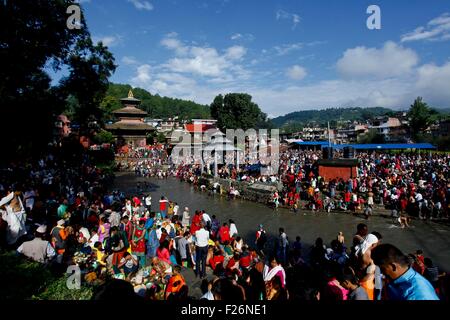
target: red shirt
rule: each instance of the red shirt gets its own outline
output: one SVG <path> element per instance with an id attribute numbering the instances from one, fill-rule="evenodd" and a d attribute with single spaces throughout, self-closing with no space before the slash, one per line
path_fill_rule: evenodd
<path id="1" fill-rule="evenodd" d="M 346 202 L 350 202 L 351 197 L 351 193 L 350 192 L 346 192 L 345 194 L 344 201 Z"/>
<path id="2" fill-rule="evenodd" d="M 229 228 L 228 226 L 222 226 L 219 231 L 219 236 L 222 244 L 223 243 L 226 241 L 230 241 Z"/>
<path id="3" fill-rule="evenodd" d="M 217 265 L 222 263 L 223 265 L 224 259 L 225 258 L 221 255 L 216 255 L 218 256 L 214 256 L 211 258 L 209 263 L 212 269 L 215 270 Z"/>
<path id="4" fill-rule="evenodd" d="M 250 266 L 252 258 L 250 254 L 249 254 L 245 256 L 240 257 L 239 263 L 242 268 L 248 268 Z"/>
<path id="5" fill-rule="evenodd" d="M 160 211 L 164 211 L 166 210 L 168 201 L 166 200 L 161 200 L 159 201 L 160 205 Z"/>
<path id="6" fill-rule="evenodd" d="M 164 247 L 161 251 L 159 247 L 157 250 L 157 256 L 159 259 L 164 261 L 170 264 L 172 264 L 170 260 L 170 256 L 169 251 L 165 248 Z"/>
<path id="7" fill-rule="evenodd" d="M 200 224 L 202 220 L 202 214 L 198 214 L 200 215 L 194 215 L 191 226 L 191 231 L 190 229 L 191 234 L 195 234 L 196 231 L 200 229 Z"/>

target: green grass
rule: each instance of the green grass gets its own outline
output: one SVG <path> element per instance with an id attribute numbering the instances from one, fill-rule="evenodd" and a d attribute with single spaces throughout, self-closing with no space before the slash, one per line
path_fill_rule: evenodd
<path id="1" fill-rule="evenodd" d="M 92 295 L 92 288 L 82 285 L 80 290 L 69 290 L 66 285 L 66 275 L 59 276 L 51 272 L 49 268 L 38 263 L 30 261 L 19 256 L 14 252 L 0 252 L 0 277 L 1 281 L 0 292 L 0 300 L 27 300 L 31 299 L 46 300 L 77 300 L 90 299 Z"/>

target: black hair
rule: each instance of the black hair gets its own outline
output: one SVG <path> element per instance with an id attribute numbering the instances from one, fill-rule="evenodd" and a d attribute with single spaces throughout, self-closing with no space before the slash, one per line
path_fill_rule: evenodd
<path id="1" fill-rule="evenodd" d="M 206 294 L 208 291 L 208 287 L 209 283 L 207 279 L 203 279 L 201 283 L 200 287 L 202 294 Z"/>
<path id="2" fill-rule="evenodd" d="M 431 259 L 429 258 L 425 258 L 424 261 L 425 266 L 428 267 L 433 267 L 433 263 Z"/>
<path id="3" fill-rule="evenodd" d="M 361 223 L 357 225 L 357 231 L 361 231 L 367 228 L 368 228 L 366 224 L 362 223 Z"/>
<path id="4" fill-rule="evenodd" d="M 270 256 L 268 262 L 271 263 L 272 261 L 276 261 L 277 263 L 278 265 L 279 263 L 279 262 L 277 258 L 275 257 L 277 256 Z"/>
<path id="5" fill-rule="evenodd" d="M 355 285 L 358 285 L 358 280 L 356 276 L 354 274 L 350 273 L 345 273 L 341 275 L 339 280 L 342 282 L 345 281 L 347 281 Z"/>
<path id="6" fill-rule="evenodd" d="M 93 295 L 91 300 L 119 301 L 124 301 L 137 300 L 140 298 L 135 294 L 132 284 L 124 280 L 114 279 L 107 282 L 103 285 L 99 287 Z"/>
<path id="7" fill-rule="evenodd" d="M 169 247 L 169 242 L 168 240 L 164 240 L 160 245 L 159 249 L 160 247 L 161 249 L 165 248 L 168 249 Z"/>
<path id="8" fill-rule="evenodd" d="M 100 243 L 102 242 L 97 241 L 96 243 L 95 241 L 94 248 L 98 249 L 102 244 Z"/>
<path id="9" fill-rule="evenodd" d="M 380 266 L 381 265 L 393 263 L 397 263 L 402 266 L 405 267 L 409 265 L 409 261 L 408 257 L 401 252 L 398 248 L 390 244 L 381 244 L 373 249 L 371 253 L 371 257 L 376 265 Z"/>
<path id="10" fill-rule="evenodd" d="M 318 237 L 315 242 L 315 245 L 318 246 L 323 246 L 323 239 L 320 237 Z"/>
<path id="11" fill-rule="evenodd" d="M 233 284 L 232 280 L 224 278 L 215 281 L 211 290 L 215 298 L 219 300 L 231 301 L 242 302 L 244 301 L 244 297 L 241 288 Z"/>

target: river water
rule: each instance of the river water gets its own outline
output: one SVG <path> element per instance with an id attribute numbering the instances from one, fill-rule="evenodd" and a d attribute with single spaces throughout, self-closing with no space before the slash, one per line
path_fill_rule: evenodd
<path id="1" fill-rule="evenodd" d="M 375 215 L 368 221 L 363 218 L 344 213 L 313 213 L 309 211 L 300 211 L 296 214 L 286 209 L 279 209 L 278 212 L 264 205 L 243 200 L 229 200 L 218 195 L 208 195 L 208 193 L 195 190 L 193 186 L 173 178 L 165 180 L 137 177 L 132 173 L 117 173 L 114 185 L 114 189 L 119 189 L 129 194 L 135 194 L 137 182 L 147 181 L 150 186 L 148 191 L 152 197 L 152 210 L 159 209 L 158 201 L 162 195 L 179 204 L 181 213 L 184 207 L 190 207 L 191 217 L 196 209 L 203 209 L 210 215 L 215 215 L 221 223 L 233 219 L 237 226 L 239 233 L 247 243 L 252 244 L 255 239 L 255 234 L 259 224 L 263 224 L 269 236 L 269 241 L 267 245 L 270 248 L 277 236 L 279 227 L 283 227 L 292 243 L 297 235 L 301 236 L 305 255 L 309 254 L 309 249 L 318 237 L 322 237 L 325 243 L 329 245 L 332 240 L 336 238 L 339 231 L 344 233 L 346 246 L 350 247 L 358 223 L 366 223 L 371 231 L 378 231 L 383 237 L 382 242 L 397 245 L 405 254 L 414 252 L 418 249 L 423 250 L 426 257 L 430 257 L 437 266 L 446 271 L 450 271 L 450 228 L 448 224 L 426 221 L 412 221 L 411 228 L 402 229 L 392 223 L 392 219 Z"/>

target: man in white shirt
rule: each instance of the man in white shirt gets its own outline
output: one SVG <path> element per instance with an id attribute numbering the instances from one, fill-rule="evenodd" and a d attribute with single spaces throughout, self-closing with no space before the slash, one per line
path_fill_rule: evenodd
<path id="1" fill-rule="evenodd" d="M 210 216 L 203 210 L 202 211 L 202 219 L 205 226 L 208 231 L 210 231 L 212 221 L 211 220 Z"/>
<path id="2" fill-rule="evenodd" d="M 209 232 L 204 228 L 204 224 L 202 221 L 200 229 L 195 232 L 195 236 L 196 258 L 196 266 L 195 271 L 196 277 L 204 278 L 206 275 L 206 260 L 208 252 Z"/>
<path id="3" fill-rule="evenodd" d="M 175 201 L 175 205 L 173 211 L 173 213 L 176 217 L 178 214 L 179 210 L 179 206 Z"/>
<path id="4" fill-rule="evenodd" d="M 35 237 L 33 240 L 24 242 L 17 250 L 17 252 L 37 262 L 42 263 L 47 263 L 51 261 L 55 257 L 56 253 L 54 249 L 49 242 L 43 239 L 47 229 L 45 225 L 38 227 L 35 233 Z"/>
<path id="5" fill-rule="evenodd" d="M 151 202 L 152 198 L 150 194 L 146 197 L 145 198 L 145 203 L 146 207 L 150 212 L 151 210 Z"/>

